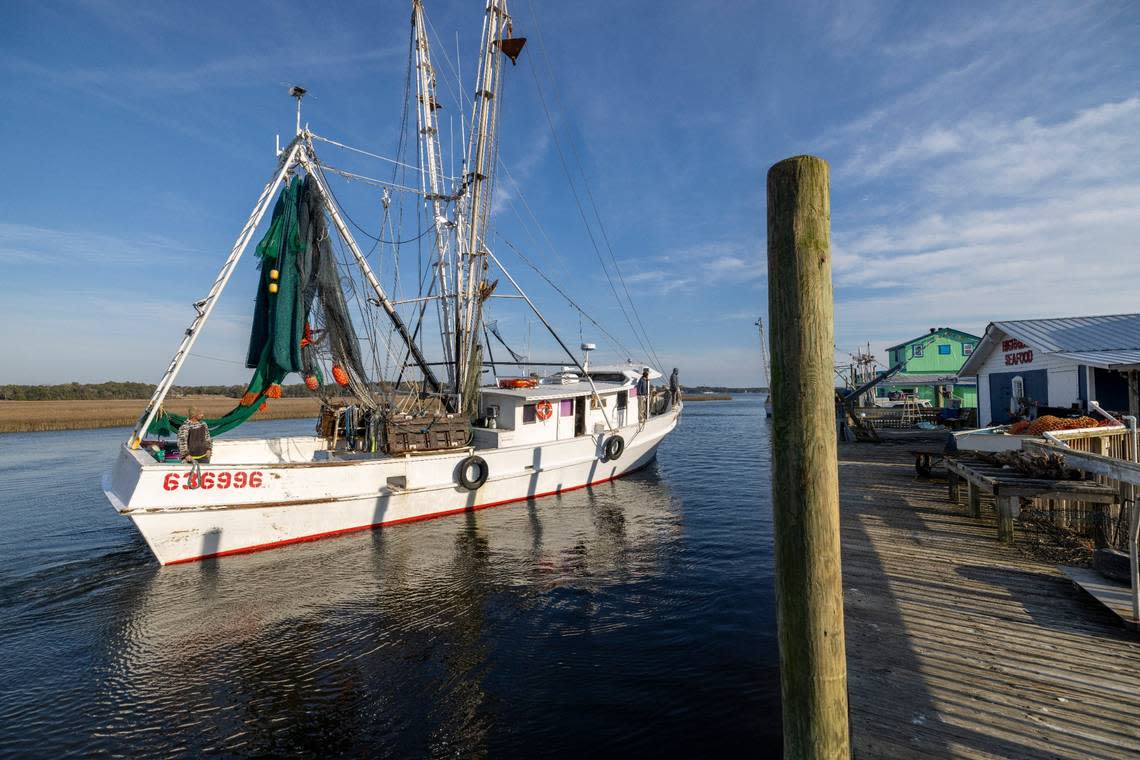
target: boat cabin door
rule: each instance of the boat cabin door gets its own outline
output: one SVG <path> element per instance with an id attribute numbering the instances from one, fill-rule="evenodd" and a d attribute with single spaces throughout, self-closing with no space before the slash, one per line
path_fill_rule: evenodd
<path id="1" fill-rule="evenodd" d="M 574 433 L 575 437 L 586 435 L 586 421 L 587 397 L 579 397 L 575 399 L 575 412 Z"/>

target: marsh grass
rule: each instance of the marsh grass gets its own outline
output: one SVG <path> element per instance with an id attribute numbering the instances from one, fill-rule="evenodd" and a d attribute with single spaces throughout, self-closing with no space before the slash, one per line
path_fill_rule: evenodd
<path id="1" fill-rule="evenodd" d="M 146 399 L 123 399 L 118 400 L 68 401 L 0 401 L 0 433 L 27 432 L 133 426 L 147 404 Z M 253 420 L 289 419 L 310 417 L 315 420 L 320 408 L 320 400 L 315 398 L 284 398 L 270 400 L 267 410 L 254 414 Z M 219 416 L 234 407 L 238 400 L 226 397 L 182 397 L 169 402 L 164 406 L 170 411 L 185 414 L 190 405 L 200 406 L 208 417 Z"/>

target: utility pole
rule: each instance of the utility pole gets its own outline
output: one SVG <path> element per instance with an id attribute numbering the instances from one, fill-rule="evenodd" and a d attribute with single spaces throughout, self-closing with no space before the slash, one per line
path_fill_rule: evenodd
<path id="1" fill-rule="evenodd" d="M 769 325 L 772 342 L 772 397 L 774 404 L 772 470 L 778 630 L 781 673 L 784 757 L 838 760 L 850 757 L 838 495 L 837 444 L 834 430 L 833 347 L 833 295 L 831 277 L 829 173 L 827 162 L 812 156 L 796 156 L 773 165 L 767 174 L 767 210 Z"/>

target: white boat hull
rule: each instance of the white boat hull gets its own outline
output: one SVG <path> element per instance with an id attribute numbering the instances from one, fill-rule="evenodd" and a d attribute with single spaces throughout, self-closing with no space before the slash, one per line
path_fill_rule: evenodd
<path id="1" fill-rule="evenodd" d="M 319 456 L 324 442 L 315 438 L 215 442 L 214 462 L 201 467 L 201 481 L 194 479 L 187 465 L 158 464 L 141 451 L 123 447 L 113 470 L 104 476 L 104 493 L 120 513 L 130 516 L 161 564 L 171 564 L 264 549 L 349 532 L 442 516 L 556 494 L 622 477 L 652 461 L 659 443 L 676 425 L 679 409 L 650 419 L 641 429 L 635 423 L 620 430 L 627 446 L 618 460 L 602 461 L 603 435 L 596 434 L 532 445 L 409 456 L 347 459 Z M 490 476 L 480 488 L 469 492 L 458 484 L 459 463 L 473 453 L 486 460 Z"/>

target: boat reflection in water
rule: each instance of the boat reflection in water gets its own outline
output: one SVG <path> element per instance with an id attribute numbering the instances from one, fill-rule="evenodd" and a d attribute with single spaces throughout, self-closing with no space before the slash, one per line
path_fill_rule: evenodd
<path id="1" fill-rule="evenodd" d="M 639 644 L 669 610 L 661 595 L 662 569 L 680 549 L 681 506 L 652 466 L 625 479 L 558 497 L 254 554 L 157 569 L 124 605 L 121 632 L 111 636 L 106 690 L 98 697 L 110 716 L 99 732 L 111 748 L 145 735 L 150 749 L 274 753 L 359 751 L 371 745 L 374 754 L 481 753 L 557 737 L 571 727 L 548 718 L 583 697 L 581 682 L 593 683 L 617 702 L 640 698 L 636 685 L 623 683 L 632 669 L 641 678 L 667 677 L 649 655 L 637 665 Z M 582 722 L 599 719 L 582 709 Z"/>

